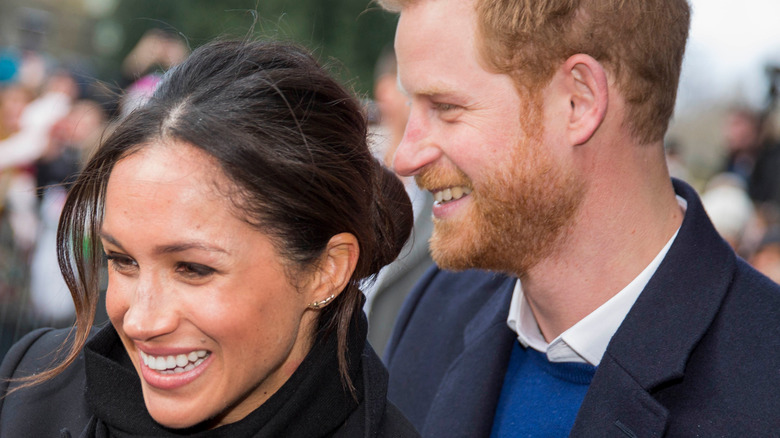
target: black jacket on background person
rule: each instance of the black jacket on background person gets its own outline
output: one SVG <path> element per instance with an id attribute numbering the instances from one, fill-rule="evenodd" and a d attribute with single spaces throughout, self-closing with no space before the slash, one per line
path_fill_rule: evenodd
<path id="1" fill-rule="evenodd" d="M 75 363 L 58 376 L 37 386 L 16 391 L 0 401 L 0 437 L 85 437 L 175 437 L 188 436 L 208 438 L 221 437 L 419 437 L 410 424 L 386 398 L 387 372 L 379 359 L 365 340 L 366 329 L 364 320 L 359 330 L 354 331 L 349 341 L 350 374 L 357 393 L 357 402 L 344 387 L 338 372 L 335 334 L 323 342 L 315 341 L 313 348 L 289 380 L 265 403 L 242 420 L 211 430 L 203 430 L 196 427 L 183 431 L 166 429 L 152 419 L 144 405 L 139 378 L 114 328 L 110 325 L 93 334 L 85 349 Z M 27 335 L 10 350 L 0 367 L 0 379 L 17 378 L 44 370 L 51 365 L 69 330 L 40 329 Z M 5 379 L 0 386 L 3 394 L 10 387 Z"/>

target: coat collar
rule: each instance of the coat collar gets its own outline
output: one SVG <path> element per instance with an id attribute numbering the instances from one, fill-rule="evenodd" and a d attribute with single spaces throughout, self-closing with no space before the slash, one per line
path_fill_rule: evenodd
<path id="1" fill-rule="evenodd" d="M 736 268 L 736 257 L 728 245 L 717 233 L 708 218 L 695 191 L 685 183 L 674 180 L 675 191 L 688 202 L 688 207 L 677 238 L 666 257 L 611 340 L 579 412 L 571 436 L 608 436 L 611 432 L 619 436 L 631 436 L 631 432 L 643 436 L 662 436 L 666 426 L 668 411 L 650 395 L 653 390 L 683 377 L 689 356 L 707 330 L 718 312 Z"/>
<path id="2" fill-rule="evenodd" d="M 204 423 L 185 430 L 171 430 L 155 422 L 146 409 L 141 390 L 140 380 L 113 326 L 108 325 L 89 341 L 85 349 L 86 399 L 94 418 L 83 433 L 83 437 L 98 437 L 119 434 L 130 436 L 176 437 L 183 435 L 203 438 L 264 437 L 304 437 L 329 436 L 357 411 L 364 398 L 364 381 L 362 374 L 363 355 L 367 325 L 364 316 L 349 332 L 347 355 L 350 376 L 355 387 L 358 399 L 353 398 L 342 381 L 338 368 L 336 335 L 321 328 L 311 350 L 289 379 L 264 403 L 240 421 L 211 429 Z M 382 393 L 386 394 L 386 387 L 382 385 Z"/>
<path id="3" fill-rule="evenodd" d="M 354 418 L 360 423 L 352 423 L 350 418 L 345 426 L 334 437 L 350 437 L 354 436 L 373 437 L 378 436 L 381 429 L 380 423 L 387 408 L 387 387 L 388 373 L 379 358 L 370 345 L 366 343 L 361 357 L 364 387 L 364 396 L 363 403 L 358 411 L 359 415 Z"/>

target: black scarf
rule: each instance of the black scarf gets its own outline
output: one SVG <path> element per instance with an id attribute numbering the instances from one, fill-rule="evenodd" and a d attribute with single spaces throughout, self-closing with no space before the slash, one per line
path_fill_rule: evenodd
<path id="1" fill-rule="evenodd" d="M 83 438 L 164 437 L 176 437 L 187 436 L 204 438 L 279 437 L 330 437 L 362 403 L 364 384 L 362 374 L 361 358 L 366 336 L 366 323 L 363 317 L 358 325 L 352 329 L 348 341 L 349 374 L 356 389 L 357 402 L 343 385 L 338 369 L 335 333 L 318 333 L 311 351 L 286 383 L 261 406 L 240 421 L 209 430 L 203 424 L 184 430 L 167 429 L 155 422 L 147 412 L 142 396 L 140 380 L 114 328 L 109 326 L 101 330 L 85 347 L 86 377 L 86 399 L 94 414 L 82 436 Z"/>

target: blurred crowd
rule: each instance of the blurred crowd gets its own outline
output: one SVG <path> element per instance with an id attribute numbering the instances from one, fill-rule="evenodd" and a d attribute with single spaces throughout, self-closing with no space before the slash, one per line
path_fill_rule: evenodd
<path id="1" fill-rule="evenodd" d="M 677 144 L 671 143 L 667 145 L 667 161 L 672 175 L 698 186 L 704 206 L 717 230 L 736 252 L 758 270 L 776 282 L 780 282 L 780 138 L 777 134 L 776 120 L 778 112 L 775 85 L 780 77 L 772 74 L 768 102 L 762 110 L 743 106 L 733 106 L 727 112 L 720 127 L 722 134 L 724 151 L 722 165 L 702 184 L 696 184 L 688 171 Z"/>
<path id="2" fill-rule="evenodd" d="M 53 57 L 32 47 L 11 47 L 0 49 L 0 358 L 12 342 L 31 329 L 42 326 L 64 327 L 73 324 L 74 310 L 67 288 L 60 273 L 56 252 L 56 232 L 59 217 L 68 189 L 84 162 L 116 119 L 140 104 L 153 92 L 162 72 L 186 58 L 188 51 L 183 42 L 162 31 L 152 30 L 141 39 L 122 65 L 122 83 L 107 85 L 81 75 L 54 61 Z M 98 320 L 105 320 L 105 316 L 98 314 Z"/>

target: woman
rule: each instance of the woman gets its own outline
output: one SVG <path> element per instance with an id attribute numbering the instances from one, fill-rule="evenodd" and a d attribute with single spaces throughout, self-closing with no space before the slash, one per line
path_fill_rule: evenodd
<path id="1" fill-rule="evenodd" d="M 0 375 L 12 379 L 0 409 L 0 436 L 181 436 L 224 437 L 417 436 L 413 429 L 386 399 L 386 372 L 367 342 L 359 284 L 397 256 L 412 227 L 411 206 L 401 183 L 372 158 L 366 145 L 366 123 L 358 103 L 301 49 L 274 43 L 218 42 L 196 50 L 187 61 L 169 72 L 150 101 L 121 121 L 88 164 L 72 188 L 61 218 L 58 247 L 61 266 L 73 296 L 79 320 L 64 352 L 54 352 L 68 333 L 43 330 L 28 335 L 5 357 Z M 106 305 L 111 324 L 89 336 L 98 295 L 101 246 L 110 264 Z"/>

